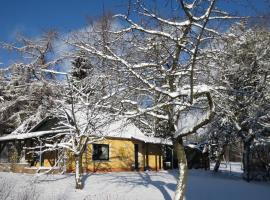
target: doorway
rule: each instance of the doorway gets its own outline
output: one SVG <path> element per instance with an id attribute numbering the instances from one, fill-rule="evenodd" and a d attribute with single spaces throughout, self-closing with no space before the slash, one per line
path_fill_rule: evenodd
<path id="1" fill-rule="evenodd" d="M 139 149 L 139 145 L 138 144 L 134 144 L 134 150 L 135 156 L 134 161 L 135 159 L 135 170 L 138 170 L 139 168 L 138 155 Z"/>

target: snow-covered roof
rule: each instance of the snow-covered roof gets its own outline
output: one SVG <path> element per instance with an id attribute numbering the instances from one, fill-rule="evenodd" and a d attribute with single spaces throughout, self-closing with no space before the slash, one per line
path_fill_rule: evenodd
<path id="1" fill-rule="evenodd" d="M 69 131 L 67 130 L 49 130 L 47 131 L 43 131 L 31 132 L 20 134 L 14 135 L 10 134 L 5 136 L 0 137 L 0 142 L 5 141 L 18 140 L 22 140 L 31 138 L 40 137 L 51 134 L 63 133 L 67 133 Z"/>
<path id="2" fill-rule="evenodd" d="M 100 134 L 101 136 L 108 137 L 117 138 L 134 139 L 142 141 L 146 143 L 163 144 L 173 145 L 172 144 L 172 142 L 168 140 L 161 138 L 147 136 L 137 127 L 132 123 L 128 122 L 126 118 L 112 120 L 110 115 L 105 113 L 100 113 L 98 114 L 90 117 L 91 121 L 95 123 L 96 127 L 99 127 L 95 132 L 96 135 Z M 75 114 L 76 120 L 81 130 L 83 130 L 88 123 L 89 116 L 86 116 L 91 113 L 86 113 L 84 107 L 82 107 L 78 106 L 76 111 Z M 69 110 L 69 114 L 71 117 L 71 114 Z"/>
<path id="3" fill-rule="evenodd" d="M 96 135 L 99 135 L 104 137 L 115 138 L 133 139 L 141 141 L 147 143 L 172 145 L 172 143 L 170 140 L 161 138 L 147 136 L 138 128 L 132 123 L 128 123 L 127 120 L 121 119 L 123 120 L 117 120 L 107 124 L 101 127 L 96 131 Z M 55 134 L 64 133 L 66 134 L 70 131 L 67 129 L 58 129 L 56 130 L 37 131 L 13 135 L 15 134 L 11 134 L 4 136 L 0 137 L 0 141 L 20 140 L 37 137 L 40 137 L 51 134 Z M 40 122 L 38 125 L 40 126 Z"/>
<path id="4" fill-rule="evenodd" d="M 130 139 L 134 139 L 145 142 L 146 143 L 163 144 L 172 145 L 172 144 L 171 140 L 166 139 L 162 138 L 147 136 L 137 127 L 132 123 L 129 123 L 125 120 L 117 120 L 119 121 L 115 121 L 102 128 L 100 131 L 101 132 L 103 136 L 107 137 L 118 138 Z"/>

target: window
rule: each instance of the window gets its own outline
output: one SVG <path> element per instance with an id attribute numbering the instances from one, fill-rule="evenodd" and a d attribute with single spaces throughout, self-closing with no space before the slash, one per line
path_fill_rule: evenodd
<path id="1" fill-rule="evenodd" d="M 93 152 L 92 159 L 95 160 L 109 160 L 109 145 L 105 144 L 93 144 Z"/>

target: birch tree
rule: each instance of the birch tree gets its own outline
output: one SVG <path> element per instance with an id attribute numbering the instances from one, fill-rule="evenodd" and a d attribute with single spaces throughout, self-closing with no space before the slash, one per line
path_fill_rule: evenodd
<path id="1" fill-rule="evenodd" d="M 126 75 L 124 81 L 128 79 L 129 93 L 134 95 L 121 96 L 123 97 L 118 107 L 113 108 L 120 114 L 130 118 L 146 115 L 158 120 L 158 123 L 166 122 L 167 128 L 166 136 L 172 139 L 176 150 L 179 164 L 179 178 L 175 195 L 176 200 L 183 199 L 186 186 L 187 174 L 187 163 L 183 143 L 183 137 L 192 134 L 210 121 L 214 113 L 214 105 L 211 93 L 213 86 L 204 84 L 199 80 L 202 75 L 201 67 L 203 58 L 201 52 L 203 48 L 214 38 L 221 34 L 213 27 L 221 20 L 230 19 L 227 13 L 217 9 L 215 5 L 216 0 L 204 1 L 193 1 L 189 3 L 179 0 L 176 6 L 177 10 L 171 18 L 164 17 L 154 9 L 150 9 L 141 1 L 137 1 L 134 8 L 131 3 L 127 14 L 119 14 L 115 16 L 121 25 L 114 29 L 108 29 L 104 30 L 109 36 L 105 43 L 101 38 L 95 38 L 95 43 L 79 40 L 69 43 L 81 50 L 85 52 L 85 54 L 98 60 L 106 60 L 108 65 L 115 70 L 119 70 Z M 182 122 L 188 115 L 190 119 L 195 118 L 188 126 Z M 148 99 L 149 104 L 142 104 Z"/>

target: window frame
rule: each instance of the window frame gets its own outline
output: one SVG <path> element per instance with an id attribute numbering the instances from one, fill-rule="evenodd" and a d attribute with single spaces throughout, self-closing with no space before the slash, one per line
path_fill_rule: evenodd
<path id="1" fill-rule="evenodd" d="M 92 160 L 95 161 L 109 161 L 110 159 L 110 154 L 109 149 L 110 151 L 110 145 L 108 144 L 99 144 L 93 143 L 92 146 Z M 108 152 L 107 150 L 107 158 L 96 158 L 95 153 L 94 155 L 95 150 L 95 147 L 102 147 L 102 146 L 107 148 Z"/>

